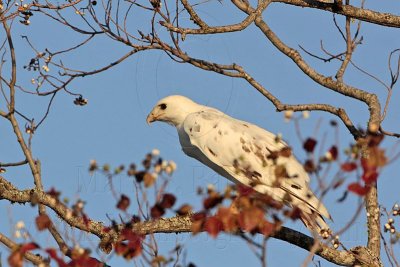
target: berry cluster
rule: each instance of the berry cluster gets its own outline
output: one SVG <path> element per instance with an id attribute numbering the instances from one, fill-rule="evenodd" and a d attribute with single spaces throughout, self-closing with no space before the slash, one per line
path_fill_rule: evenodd
<path id="1" fill-rule="evenodd" d="M 391 234 L 394 234 L 396 231 L 394 224 L 394 220 L 393 218 L 389 218 L 387 222 L 384 226 L 384 231 L 387 232 L 389 231 Z"/>
<path id="2" fill-rule="evenodd" d="M 23 0 L 21 0 L 20 3 L 15 3 L 16 6 L 18 6 L 18 10 L 22 19 L 21 18 L 20 23 L 26 25 L 26 26 L 30 25 L 30 17 L 33 16 L 33 13 L 30 11 L 29 6 L 28 4 L 23 4 Z"/>

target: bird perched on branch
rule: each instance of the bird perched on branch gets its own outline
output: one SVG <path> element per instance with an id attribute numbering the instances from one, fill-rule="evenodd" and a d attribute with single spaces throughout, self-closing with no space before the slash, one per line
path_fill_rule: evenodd
<path id="1" fill-rule="evenodd" d="M 320 231 L 330 229 L 322 217 L 331 218 L 325 207 L 309 188 L 310 179 L 303 167 L 292 154 L 288 145 L 271 133 L 253 124 L 233 118 L 214 108 L 198 104 L 184 96 L 172 95 L 160 100 L 154 107 L 146 119 L 148 123 L 159 121 L 175 126 L 178 132 L 180 143 L 185 154 L 198 160 L 226 178 L 237 184 L 241 184 L 251 187 L 256 191 L 263 194 L 267 194 L 277 201 L 293 207 L 297 207 L 301 212 L 301 219 L 309 229 Z"/>

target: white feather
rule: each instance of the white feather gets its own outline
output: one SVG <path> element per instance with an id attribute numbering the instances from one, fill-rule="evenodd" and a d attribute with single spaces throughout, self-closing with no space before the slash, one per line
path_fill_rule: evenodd
<path id="1" fill-rule="evenodd" d="M 269 157 L 272 153 L 280 151 L 288 145 L 282 141 L 277 140 L 275 135 L 253 124 L 233 118 L 216 109 L 201 105 L 181 96 L 170 96 L 159 101 L 148 118 L 152 116 L 156 118 L 149 121 L 160 120 L 176 126 L 183 151 L 189 156 L 195 158 L 215 171 L 233 182 L 253 187 L 258 192 L 269 195 L 276 200 L 292 206 L 297 206 L 304 214 L 303 222 L 308 226 L 325 229 L 329 228 L 321 216 L 330 218 L 328 211 L 322 203 L 315 196 L 309 187 L 310 178 L 302 166 L 293 155 L 279 157 L 274 160 Z M 286 170 L 288 178 L 276 177 L 276 170 L 277 166 Z M 160 104 L 165 104 L 166 108 L 163 112 L 159 112 Z"/>

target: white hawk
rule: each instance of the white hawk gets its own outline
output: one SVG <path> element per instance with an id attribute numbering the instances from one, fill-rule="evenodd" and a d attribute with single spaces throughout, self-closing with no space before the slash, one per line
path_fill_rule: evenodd
<path id="1" fill-rule="evenodd" d="M 267 194 L 276 200 L 290 206 L 297 207 L 301 210 L 301 218 L 307 227 L 315 230 L 330 229 L 322 217 L 331 218 L 326 208 L 310 189 L 309 184 L 310 179 L 303 167 L 290 152 L 287 144 L 280 140 L 273 134 L 253 124 L 233 118 L 214 108 L 198 104 L 184 96 L 173 95 L 161 99 L 155 106 L 147 117 L 147 122 L 162 121 L 175 126 L 178 132 L 180 143 L 185 154 L 198 160 L 218 173 L 235 183 L 249 186 L 259 193 Z"/>

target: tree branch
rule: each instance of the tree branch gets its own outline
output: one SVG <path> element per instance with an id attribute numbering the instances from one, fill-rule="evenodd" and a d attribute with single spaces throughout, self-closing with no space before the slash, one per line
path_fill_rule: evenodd
<path id="1" fill-rule="evenodd" d="M 211 71 L 227 76 L 244 79 L 265 97 L 272 102 L 278 111 L 290 110 L 297 111 L 303 111 L 307 110 L 309 111 L 316 110 L 328 112 L 339 117 L 356 140 L 363 135 L 354 125 L 344 109 L 335 107 L 328 104 L 305 104 L 291 105 L 283 103 L 269 91 L 257 81 L 239 65 L 235 64 L 228 65 L 224 65 L 211 62 L 190 57 L 188 54 L 176 49 L 175 49 L 160 41 L 159 43 L 163 50 L 171 53 L 175 56 L 194 66 L 204 70 Z"/>
<path id="2" fill-rule="evenodd" d="M 11 79 L 9 84 L 10 94 L 10 101 L 8 109 L 9 109 L 9 113 L 13 113 L 14 112 L 15 104 L 15 86 L 17 77 L 16 76 L 16 60 L 15 51 L 12 40 L 10 28 L 7 23 L 5 19 L 3 22 L 3 26 L 6 33 L 7 41 L 7 42 L 9 46 L 11 57 Z"/>
<path id="3" fill-rule="evenodd" d="M 31 262 L 37 266 L 41 265 L 39 264 L 44 264 L 44 266 L 48 266 L 45 261 L 41 256 L 33 254 L 34 253 L 29 252 L 25 252 L 24 255 L 25 259 Z M 4 235 L 0 233 L 0 243 L 2 243 L 11 250 L 17 249 L 19 245 Z"/>
<path id="4" fill-rule="evenodd" d="M 356 259 L 352 253 L 347 251 L 340 251 L 332 248 L 320 243 L 315 250 L 315 254 L 316 254 L 330 262 L 343 266 L 353 266 L 356 260 Z M 274 234 L 272 237 L 289 243 L 304 249 L 304 250 L 311 251 L 315 243 L 314 239 L 304 234 L 289 228 L 282 227 L 282 229 Z"/>
<path id="5" fill-rule="evenodd" d="M 161 21 L 160 24 L 165 27 L 169 30 L 175 32 L 180 33 L 184 35 L 191 34 L 213 34 L 233 32 L 240 31 L 248 27 L 256 18 L 256 17 L 261 15 L 270 2 L 270 1 L 263 0 L 256 9 L 248 13 L 248 15 L 242 22 L 230 25 L 219 26 L 211 27 L 207 25 L 203 25 L 200 29 L 196 29 L 184 28 L 177 27 L 165 21 Z M 197 16 L 198 20 L 200 18 Z"/>
<path id="6" fill-rule="evenodd" d="M 0 176 L 0 199 L 6 199 L 12 202 L 21 203 L 36 203 L 44 205 L 51 209 L 66 222 L 71 226 L 98 236 L 101 239 L 100 248 L 118 239 L 120 230 L 127 226 L 122 224 L 115 227 L 110 231 L 105 231 L 103 223 L 92 220 L 85 222 L 83 218 L 71 216 L 71 211 L 62 203 L 50 195 L 36 189 L 26 190 L 19 190 L 6 180 Z M 136 233 L 145 235 L 157 233 L 188 233 L 192 231 L 192 225 L 191 216 L 178 216 L 170 218 L 165 218 L 149 221 L 136 223 L 131 225 L 131 229 Z M 316 254 L 329 261 L 344 266 L 352 266 L 359 257 L 367 257 L 362 253 L 355 256 L 353 252 L 345 251 L 339 251 L 324 244 L 320 243 L 315 251 Z M 271 237 L 293 244 L 308 251 L 315 245 L 315 240 L 311 237 L 289 228 L 283 227 Z"/>
<path id="7" fill-rule="evenodd" d="M 34 180 L 35 184 L 37 188 L 41 189 L 43 188 L 40 176 L 37 169 L 36 164 L 32 156 L 31 151 L 26 144 L 21 131 L 19 127 L 18 123 L 15 117 L 15 86 L 17 79 L 17 65 L 15 52 L 12 39 L 10 28 L 4 20 L 3 22 L 3 26 L 6 32 L 7 40 L 10 49 L 11 57 L 11 79 L 8 85 L 10 90 L 10 103 L 8 109 L 9 113 L 5 116 L 10 122 L 21 148 L 30 167 Z"/>
<path id="8" fill-rule="evenodd" d="M 367 247 L 375 260 L 375 266 L 382 266 L 382 263 L 380 261 L 380 250 L 381 246 L 380 239 L 381 232 L 380 231 L 380 210 L 378 206 L 378 201 L 377 186 L 376 184 L 371 187 L 369 191 L 365 197 L 365 201 L 367 216 L 368 240 Z"/>
<path id="9" fill-rule="evenodd" d="M 342 5 L 341 9 L 336 7 L 334 3 L 322 3 L 316 0 L 272 0 L 272 2 L 282 3 L 302 7 L 314 8 L 318 9 L 333 13 L 335 13 L 356 19 L 375 24 L 390 27 L 400 28 L 400 17 L 390 13 L 379 12 L 362 8 L 358 8 L 350 5 Z"/>
<path id="10" fill-rule="evenodd" d="M 101 222 L 97 222 L 91 221 L 86 223 L 83 218 L 79 217 L 71 216 L 72 212 L 69 208 L 52 196 L 40 190 L 35 189 L 19 190 L 13 185 L 4 178 L 0 176 L 0 199 L 4 199 L 8 200 L 12 202 L 24 204 L 24 203 L 41 204 L 46 206 L 50 208 L 66 222 L 70 225 L 81 230 L 87 231 L 100 237 L 101 238 L 106 235 L 103 231 L 103 225 Z"/>
<path id="11" fill-rule="evenodd" d="M 355 46 L 353 46 L 353 42 L 351 36 L 351 19 L 348 17 L 346 17 L 346 27 L 345 25 L 346 30 L 346 34 L 345 38 L 346 44 L 346 52 L 345 57 L 342 63 L 335 76 L 338 81 L 343 83 L 343 77 L 351 58 L 354 51 Z"/>
<path id="12" fill-rule="evenodd" d="M 368 124 L 368 130 L 373 133 L 376 133 L 379 129 L 381 118 L 381 114 L 380 116 L 381 109 L 378 97 L 374 94 L 368 92 L 348 85 L 342 82 L 333 80 L 332 77 L 327 77 L 319 73 L 306 63 L 298 51 L 288 46 L 280 40 L 276 34 L 272 31 L 262 18 L 261 15 L 255 19 L 255 24 L 264 34 L 273 45 L 280 51 L 287 56 L 308 76 L 317 83 L 340 94 L 359 100 L 367 104 L 370 112 L 370 116 Z M 255 10 L 238 0 L 233 0 L 233 3 L 244 12 L 248 14 Z"/>
<path id="13" fill-rule="evenodd" d="M 31 153 L 31 151 L 26 144 L 19 126 L 14 114 L 15 113 L 10 113 L 8 117 L 18 141 L 23 152 L 25 156 L 31 170 L 32 175 L 34 179 L 34 182 L 36 186 L 39 190 L 43 190 L 43 187 L 40 175 L 38 171 L 38 169 Z"/>
<path id="14" fill-rule="evenodd" d="M 28 162 L 25 158 L 25 160 L 19 162 L 3 163 L 0 162 L 0 167 L 12 167 L 24 165 L 28 163 Z"/>
<path id="15" fill-rule="evenodd" d="M 148 221 L 134 224 L 132 227 L 133 231 L 144 235 L 158 233 L 191 233 L 192 222 L 190 216 L 176 216 L 178 217 L 167 218 L 163 218 L 153 221 Z M 272 235 L 272 237 L 289 243 L 308 251 L 316 244 L 314 239 L 304 234 L 292 229 L 283 226 L 281 229 Z M 356 259 L 352 253 L 347 251 L 339 251 L 321 243 L 320 243 L 316 250 L 316 254 L 329 261 L 344 266 L 352 266 L 356 260 Z"/>
<path id="16" fill-rule="evenodd" d="M 181 0 L 181 2 L 184 7 L 189 14 L 191 18 L 200 28 L 207 28 L 209 27 L 198 15 L 191 5 L 189 4 L 187 0 Z"/>

